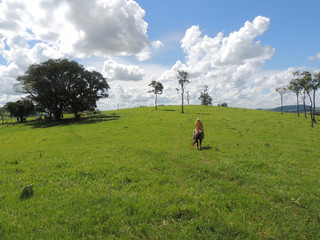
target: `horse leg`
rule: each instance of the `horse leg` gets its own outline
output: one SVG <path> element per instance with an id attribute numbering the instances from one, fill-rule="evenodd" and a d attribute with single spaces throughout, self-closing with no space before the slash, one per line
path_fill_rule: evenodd
<path id="1" fill-rule="evenodd" d="M 198 139 L 198 135 L 196 134 L 194 139 L 194 143 L 193 141 L 192 146 L 196 145 L 195 144 L 196 142 L 198 146 L 198 141 L 197 143 Z"/>
<path id="2" fill-rule="evenodd" d="M 200 138 L 200 149 L 198 150 L 202 150 L 202 146 L 201 148 L 202 142 L 202 138 Z"/>

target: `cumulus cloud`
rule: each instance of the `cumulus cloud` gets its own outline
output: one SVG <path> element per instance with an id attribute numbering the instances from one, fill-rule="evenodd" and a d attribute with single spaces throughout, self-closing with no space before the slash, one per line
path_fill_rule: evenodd
<path id="1" fill-rule="evenodd" d="M 137 81 L 142 80 L 145 74 L 144 71 L 137 66 L 133 65 L 128 65 L 117 63 L 116 61 L 112 59 L 108 59 L 108 60 L 104 62 L 104 65 L 102 73 L 108 79 L 112 81 L 112 80 L 133 81 Z"/>
<path id="2" fill-rule="evenodd" d="M 3 91 L 12 93 L 12 88 L 18 75 L 23 74 L 30 64 L 42 62 L 50 58 L 89 58 L 93 56 L 109 57 L 114 56 L 137 56 L 141 61 L 150 58 L 149 48 L 150 44 L 147 34 L 148 25 L 143 19 L 145 12 L 134 0 L 81 0 L 77 1 L 61 0 L 35 0 L 31 1 L 15 0 L 2 0 L 0 4 L 0 52 L 2 65 L 0 71 L 1 77 L 1 86 L 5 83 L 7 87 L 0 87 Z M 142 69 L 132 66 L 126 67 L 113 65 L 114 77 L 125 80 L 139 80 L 143 75 Z"/>
<path id="3" fill-rule="evenodd" d="M 0 6 L 0 28 L 3 35 L 9 36 L 15 33 L 32 33 L 34 39 L 39 40 L 58 47 L 60 52 L 78 57 L 85 57 L 93 55 L 101 56 L 120 55 L 133 55 L 142 51 L 148 46 L 149 42 L 147 35 L 147 24 L 143 19 L 145 12 L 134 0 L 97 0 L 93 1 L 87 0 L 74 1 L 60 0 L 53 0 L 15 1 L 3 0 Z M 30 34 L 23 37 L 20 42 L 25 44 L 25 40 L 29 40 Z M 12 42 L 8 42 L 9 47 Z"/>
<path id="4" fill-rule="evenodd" d="M 254 40 L 268 30 L 270 22 L 269 18 L 258 16 L 251 22 L 247 21 L 238 31 L 235 31 L 226 36 L 221 32 L 214 37 L 206 35 L 203 36 L 199 26 L 193 26 L 187 29 L 184 37 L 181 41 L 181 47 L 186 54 L 185 63 L 179 61 L 169 70 L 162 74 L 160 79 L 170 82 L 176 75 L 177 70 L 186 70 L 190 75 L 190 85 L 191 91 L 199 91 L 199 86 L 209 85 L 209 93 L 215 96 L 215 100 L 219 102 L 227 101 L 239 106 L 239 99 L 249 102 L 253 100 L 250 97 L 252 92 L 252 97 L 263 90 L 255 86 L 254 81 L 260 74 L 265 62 L 273 56 L 275 49 L 267 45 L 263 46 L 259 41 Z"/>

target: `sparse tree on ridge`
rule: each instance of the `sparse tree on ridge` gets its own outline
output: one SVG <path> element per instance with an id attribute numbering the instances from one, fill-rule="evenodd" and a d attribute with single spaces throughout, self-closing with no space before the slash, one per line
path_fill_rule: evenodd
<path id="1" fill-rule="evenodd" d="M 320 86 L 320 72 L 319 72 L 315 74 L 314 75 L 312 79 L 313 96 L 313 120 L 315 124 L 316 122 L 315 116 L 316 112 L 315 110 L 316 108 L 316 103 L 315 105 L 316 97 L 316 92 Z"/>
<path id="2" fill-rule="evenodd" d="M 308 71 L 304 71 L 301 75 L 303 76 L 301 80 L 301 85 L 304 90 L 308 96 L 310 101 L 310 112 L 312 123 L 312 127 L 314 126 L 313 123 L 316 123 L 315 115 L 316 103 L 315 105 L 316 96 L 316 92 L 320 86 L 320 72 L 317 73 L 313 75 Z"/>
<path id="3" fill-rule="evenodd" d="M 156 82 L 158 81 L 153 80 L 148 86 L 152 88 L 153 89 L 148 92 L 153 92 L 155 95 L 155 108 L 157 111 L 157 97 L 158 93 L 160 96 L 163 92 L 163 88 L 164 88 L 161 82 Z"/>
<path id="4" fill-rule="evenodd" d="M 202 92 L 201 93 L 198 99 L 201 101 L 201 105 L 212 105 L 212 99 L 208 93 L 208 87 L 206 84 L 204 87 L 204 91 Z"/>
<path id="5" fill-rule="evenodd" d="M 9 102 L 5 105 L 5 109 L 9 112 L 11 116 L 18 117 L 21 123 L 25 121 L 23 120 L 30 115 L 34 113 L 34 105 L 31 100 L 24 98 L 21 99 L 15 102 Z"/>
<path id="6" fill-rule="evenodd" d="M 302 88 L 299 83 L 300 73 L 300 71 L 295 71 L 294 73 L 293 71 L 293 76 L 294 74 L 295 78 L 291 80 L 289 85 L 288 88 L 288 89 L 296 94 L 297 102 L 297 113 L 299 117 L 300 115 L 299 96 L 301 92 Z"/>
<path id="7" fill-rule="evenodd" d="M 225 103 L 219 104 L 218 103 L 218 107 L 228 107 L 228 104 L 224 102 Z"/>
<path id="8" fill-rule="evenodd" d="M 279 93 L 281 98 L 281 114 L 283 114 L 283 95 L 286 91 L 287 90 L 286 87 L 279 87 L 274 90 Z"/>
<path id="9" fill-rule="evenodd" d="M 313 109 L 313 101 L 311 96 L 313 88 L 312 81 L 312 75 L 309 71 L 305 71 L 300 75 L 302 75 L 302 79 L 301 77 L 300 82 L 304 92 L 306 93 L 309 98 L 310 102 L 310 111 L 312 126 L 313 128 L 314 119 L 313 112 L 312 107 Z"/>
<path id="10" fill-rule="evenodd" d="M 182 71 L 183 70 L 178 70 L 178 77 L 177 75 L 179 86 L 180 84 L 180 89 L 178 88 L 176 89 L 179 94 L 181 94 L 182 104 L 182 113 L 184 113 L 184 95 L 185 89 L 187 84 L 191 82 L 188 80 L 188 76 L 189 76 L 188 72 Z"/>

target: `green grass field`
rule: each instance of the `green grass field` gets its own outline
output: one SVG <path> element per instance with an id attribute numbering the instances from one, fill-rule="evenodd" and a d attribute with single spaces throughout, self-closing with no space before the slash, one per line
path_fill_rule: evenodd
<path id="1" fill-rule="evenodd" d="M 309 239 L 320 239 L 320 118 L 314 128 L 310 128 L 310 120 L 296 115 L 245 109 L 201 106 L 186 106 L 184 115 L 179 106 L 160 106 L 157 111 L 152 108 L 140 108 L 112 111 L 86 117 L 78 122 L 67 121 L 63 124 L 30 122 L 25 124 L 0 125 L 0 239 Z M 204 125 L 205 135 L 202 152 L 191 146 L 194 123 L 197 117 L 201 118 Z M 33 194 L 21 199 L 22 188 L 32 184 Z"/>

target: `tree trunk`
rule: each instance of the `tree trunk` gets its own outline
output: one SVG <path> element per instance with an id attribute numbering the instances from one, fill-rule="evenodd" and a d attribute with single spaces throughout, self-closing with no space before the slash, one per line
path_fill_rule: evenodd
<path id="1" fill-rule="evenodd" d="M 303 99 L 303 103 L 304 107 L 305 118 L 307 118 L 306 108 L 305 103 L 305 99 Z"/>
<path id="2" fill-rule="evenodd" d="M 157 94 L 154 95 L 156 95 L 155 98 L 155 108 L 157 111 Z"/>
<path id="3" fill-rule="evenodd" d="M 297 93 L 297 108 L 298 118 L 300 116 L 299 113 L 299 108 L 300 110 L 299 103 L 299 95 L 298 94 L 300 93 Z"/>
<path id="4" fill-rule="evenodd" d="M 184 101 L 183 100 L 184 92 L 183 89 L 181 94 L 182 96 L 182 113 L 184 113 Z"/>
<path id="5" fill-rule="evenodd" d="M 314 119 L 313 112 L 312 107 L 313 109 L 312 104 L 311 102 L 310 111 L 311 119 L 312 127 L 314 127 Z"/>
<path id="6" fill-rule="evenodd" d="M 313 112 L 312 107 L 313 109 L 313 104 L 312 99 L 308 91 L 308 95 L 310 102 L 310 111 L 311 119 L 312 127 L 314 127 L 314 123 L 313 125 L 314 121 Z"/>
<path id="7" fill-rule="evenodd" d="M 315 100 L 316 96 L 315 98 L 316 93 L 316 89 L 314 87 L 313 92 L 314 90 L 313 95 L 313 120 L 315 124 L 316 122 L 315 115 L 316 113 L 315 111 L 316 107 Z"/>
<path id="8" fill-rule="evenodd" d="M 74 115 L 76 120 L 79 120 L 81 116 L 81 114 L 75 113 Z M 61 120 L 61 115 L 60 118 Z"/>
<path id="9" fill-rule="evenodd" d="M 281 93 L 281 114 L 283 114 L 283 97 Z"/>

